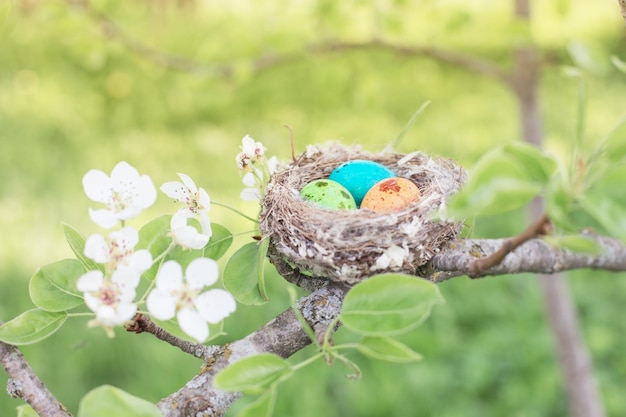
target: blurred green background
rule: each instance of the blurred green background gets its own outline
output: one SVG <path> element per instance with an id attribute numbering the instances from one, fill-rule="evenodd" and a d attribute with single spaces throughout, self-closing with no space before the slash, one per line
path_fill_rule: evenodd
<path id="1" fill-rule="evenodd" d="M 71 255 L 62 233 L 62 222 L 75 226 L 87 235 L 101 231 L 88 219 L 87 208 L 93 206 L 83 194 L 81 178 L 92 167 L 108 172 L 122 159 L 150 175 L 157 186 L 184 171 L 216 200 L 255 216 L 258 206 L 239 200 L 240 180 L 234 158 L 246 133 L 265 144 L 269 153 L 286 161 L 290 156 L 289 134 L 283 125 L 293 126 L 297 153 L 310 144 L 336 140 L 378 151 L 396 136 L 419 106 L 431 99 L 430 105 L 398 148 L 403 152 L 418 150 L 450 157 L 469 167 L 491 147 L 520 138 L 515 97 L 494 81 L 424 57 L 397 55 L 379 48 L 316 54 L 306 47 L 325 40 L 366 41 L 377 38 L 404 45 L 441 47 L 491 59 L 508 69 L 512 49 L 530 40 L 543 50 L 547 63 L 541 82 L 542 111 L 546 133 L 546 148 L 567 159 L 575 131 L 578 84 L 563 74 L 562 65 L 580 65 L 586 73 L 589 97 L 586 145 L 591 149 L 625 114 L 626 78 L 609 63 L 611 54 L 626 59 L 626 31 L 616 2 L 535 1 L 530 28 L 513 19 L 513 1 L 409 0 L 203 1 L 199 0 L 83 1 L 0 0 L 0 264 L 0 320 L 8 320 L 31 307 L 27 282 L 39 266 Z M 353 356 L 365 374 L 361 381 L 347 381 L 342 366 L 314 365 L 280 390 L 276 416 L 566 416 L 568 405 L 535 277 L 528 275 L 471 280 L 460 277 L 440 285 L 448 304 L 437 307 L 429 321 L 403 340 L 426 357 L 422 363 L 401 366 Z M 202 365 L 148 335 L 118 334 L 109 341 L 101 329 L 87 329 L 85 319 L 75 319 L 46 341 L 22 350 L 55 395 L 75 413 L 79 399 L 90 389 L 107 382 L 154 402 L 180 388 Z M 626 415 L 626 335 L 626 321 L 622 317 L 626 296 L 626 275 L 578 270 L 569 277 L 608 415 Z M 288 306 L 283 282 L 268 268 L 272 302 L 263 307 L 242 307 L 226 321 L 224 342 L 245 336 Z M 526 224 L 522 210 L 477 222 L 476 235 L 499 237 L 520 232 Z M 234 246 L 248 242 L 253 225 L 220 206 L 212 206 L 211 219 L 241 234 Z M 170 201 L 162 194 L 154 207 L 131 224 L 139 226 L 152 217 L 174 211 Z M 0 394 L 0 416 L 10 416 L 21 402 Z M 267 67 L 254 66 L 262 56 Z M 290 58 L 271 64 L 277 55 Z M 337 338 L 351 339 L 342 330 Z"/>

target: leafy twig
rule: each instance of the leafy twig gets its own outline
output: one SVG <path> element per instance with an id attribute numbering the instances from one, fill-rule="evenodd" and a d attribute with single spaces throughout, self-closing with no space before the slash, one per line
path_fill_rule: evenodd
<path id="1" fill-rule="evenodd" d="M 154 322 L 146 315 L 138 313 L 134 318 L 130 325 L 127 326 L 127 331 L 137 333 L 142 333 L 144 332 L 153 334 L 157 338 L 166 342 L 173 346 L 177 347 L 184 352 L 192 355 L 200 359 L 205 360 L 218 352 L 223 347 L 217 346 L 207 346 L 200 343 L 191 342 L 177 337 L 163 329 Z"/>
<path id="2" fill-rule="evenodd" d="M 483 272 L 482 276 L 524 273 L 536 273 L 551 274 L 557 272 L 583 268 L 600 269 L 617 272 L 626 272 L 626 245 L 620 240 L 592 234 L 582 234 L 596 244 L 599 253 L 579 253 L 561 249 L 550 245 L 541 239 L 532 239 L 508 253 L 503 261 Z M 487 257 L 501 249 L 505 243 L 505 239 L 469 239 L 452 242 L 440 253 L 432 258 L 426 271 L 420 275 L 434 282 L 441 282 L 456 277 L 471 274 L 472 265 L 476 257 Z"/>
<path id="3" fill-rule="evenodd" d="M 484 274 L 487 270 L 501 263 L 508 254 L 527 241 L 541 235 L 546 234 L 550 226 L 550 222 L 546 214 L 543 214 L 537 221 L 532 224 L 519 235 L 504 241 L 500 249 L 488 256 L 476 260 L 472 262 L 470 267 L 469 276 L 473 278 L 479 277 Z"/>

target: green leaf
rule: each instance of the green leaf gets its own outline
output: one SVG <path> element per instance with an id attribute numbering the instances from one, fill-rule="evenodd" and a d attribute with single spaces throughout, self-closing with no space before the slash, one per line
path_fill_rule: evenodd
<path id="1" fill-rule="evenodd" d="M 419 361 L 423 358 L 420 354 L 414 351 L 404 344 L 394 339 L 386 337 L 370 336 L 366 336 L 361 339 L 357 349 L 371 358 L 385 360 L 390 362 L 403 363 Z"/>
<path id="2" fill-rule="evenodd" d="M 237 391 L 250 394 L 258 394 L 266 390 L 273 383 L 293 373 L 293 370 L 287 361 L 274 354 L 267 353 L 263 353 L 242 359 L 229 366 L 216 375 L 214 382 L 214 386 L 219 389 L 227 391 Z"/>
<path id="3" fill-rule="evenodd" d="M 269 239 L 265 239 L 260 242 L 251 242 L 243 246 L 232 255 L 225 267 L 224 272 L 224 286 L 241 304 L 258 305 L 266 303 L 269 299 L 267 296 L 264 281 L 264 262 L 268 247 Z"/>
<path id="4" fill-rule="evenodd" d="M 277 395 L 276 393 L 276 389 L 270 389 L 258 398 L 252 403 L 248 405 L 240 411 L 237 415 L 237 417 L 272 417 L 275 406 L 275 403 Z"/>
<path id="5" fill-rule="evenodd" d="M 212 235 L 207 245 L 204 249 L 204 257 L 207 257 L 216 260 L 220 259 L 226 252 L 232 244 L 233 238 L 232 233 L 226 228 L 219 224 L 211 223 Z"/>
<path id="6" fill-rule="evenodd" d="M 341 319 L 345 327 L 362 334 L 373 335 L 391 335 L 407 332 L 418 326 L 429 316 L 433 305 L 443 303 L 443 298 L 437 286 L 427 280 L 403 274 L 382 274 L 368 279 L 354 286 L 346 295 L 342 308 Z"/>
<path id="7" fill-rule="evenodd" d="M 571 193 L 572 191 L 565 179 L 558 175 L 547 187 L 545 196 L 546 208 L 550 220 L 557 226 L 566 230 L 571 230 L 572 228 L 570 217 L 571 208 L 574 197 Z"/>
<path id="8" fill-rule="evenodd" d="M 606 73 L 608 69 L 608 55 L 601 44 L 584 43 L 579 41 L 572 41 L 567 45 L 567 49 L 571 58 L 578 67 L 591 73 L 598 75 L 602 75 Z"/>
<path id="9" fill-rule="evenodd" d="M 465 188 L 451 199 L 449 210 L 449 215 L 458 218 L 465 218 L 479 216 L 486 216 L 498 214 L 513 210 L 527 204 L 541 192 L 541 186 L 528 181 L 523 181 L 510 178 L 496 178 L 488 182 L 469 188 Z"/>
<path id="10" fill-rule="evenodd" d="M 39 417 L 39 416 L 29 405 L 25 404 L 16 407 L 17 413 L 17 417 Z"/>
<path id="11" fill-rule="evenodd" d="M 589 237 L 578 235 L 570 235 L 568 236 L 544 236 L 543 240 L 549 244 L 556 247 L 578 253 L 597 254 L 601 253 L 599 244 Z"/>
<path id="12" fill-rule="evenodd" d="M 543 184 L 547 184 L 552 176 L 555 172 L 558 166 L 557 162 L 553 157 L 546 154 L 537 147 L 527 143 L 521 142 L 514 142 L 504 146 L 504 152 L 514 157 L 527 173 L 530 178 Z"/>
<path id="13" fill-rule="evenodd" d="M 104 270 L 104 266 L 95 262 L 91 259 L 87 257 L 84 253 L 86 238 L 76 229 L 71 226 L 64 224 L 63 226 L 66 239 L 71 249 L 77 258 L 84 266 L 86 270 Z"/>
<path id="14" fill-rule="evenodd" d="M 77 281 L 86 271 L 83 263 L 73 259 L 65 259 L 42 267 L 34 274 L 30 281 L 29 288 L 30 298 L 36 306 L 44 310 L 53 312 L 66 311 L 83 304 L 83 296 L 81 292 L 77 290 L 76 285 Z"/>
<path id="15" fill-rule="evenodd" d="M 118 388 L 108 385 L 103 385 L 92 390 L 83 397 L 80 402 L 77 417 L 102 417 L 121 416 L 144 417 L 162 417 L 162 414 L 156 405 L 143 399 L 132 395 Z"/>
<path id="16" fill-rule="evenodd" d="M 610 235 L 626 241 L 626 192 L 624 192 L 624 181 L 626 178 L 626 165 L 620 166 L 616 166 L 609 170 L 602 178 L 598 180 L 586 194 L 580 198 L 580 204 L 587 213 L 604 228 L 606 233 Z"/>
<path id="17" fill-rule="evenodd" d="M 626 62 L 623 61 L 618 57 L 614 55 L 611 56 L 611 61 L 617 69 L 624 73 L 626 73 Z"/>
<path id="18" fill-rule="evenodd" d="M 532 160 L 532 150 L 512 145 L 507 153 L 502 147 L 489 152 L 479 160 L 470 173 L 470 181 L 451 201 L 448 208 L 450 216 L 461 218 L 497 214 L 519 208 L 526 204 L 540 193 L 542 189 L 542 184 L 533 178 L 533 174 L 540 176 L 545 169 L 544 176 L 549 170 L 546 161 L 536 163 L 534 168 L 529 169 L 525 168 L 524 160 Z"/>
<path id="19" fill-rule="evenodd" d="M 32 309 L 7 322 L 0 327 L 0 341 L 14 345 L 25 345 L 35 343 L 48 337 L 58 330 L 64 323 L 68 315 L 66 312 L 50 312 L 39 309 Z"/>
<path id="20" fill-rule="evenodd" d="M 171 216 L 167 215 L 163 215 L 152 220 L 144 225 L 139 231 L 139 240 L 136 246 L 138 248 L 147 249 L 151 254 L 153 259 L 159 258 L 170 246 L 173 241 L 169 235 L 170 229 L 170 224 Z M 159 267 L 159 263 L 155 263 L 149 270 L 145 272 L 143 276 L 148 279 L 153 280 L 156 276 Z"/>

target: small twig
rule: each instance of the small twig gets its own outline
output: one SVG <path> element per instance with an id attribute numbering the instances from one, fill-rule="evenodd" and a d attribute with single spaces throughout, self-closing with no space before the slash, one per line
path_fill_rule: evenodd
<path id="1" fill-rule="evenodd" d="M 131 324 L 126 327 L 127 331 L 139 334 L 144 332 L 153 334 L 157 338 L 166 342 L 173 346 L 177 347 L 184 352 L 205 361 L 223 348 L 219 346 L 209 346 L 198 343 L 191 342 L 177 337 L 168 332 L 159 326 L 148 317 L 148 316 L 138 313 L 134 318 Z"/>
<path id="2" fill-rule="evenodd" d="M 7 391 L 12 398 L 20 398 L 28 403 L 37 414 L 41 417 L 72 417 L 72 415 L 53 395 L 37 375 L 18 348 L 15 346 L 0 342 L 0 362 L 8 374 L 10 378 L 7 385 Z"/>
<path id="3" fill-rule="evenodd" d="M 489 269 L 501 263 L 508 254 L 513 251 L 522 244 L 538 236 L 546 234 L 550 226 L 550 222 L 545 212 L 537 221 L 532 224 L 519 235 L 510 239 L 505 240 L 500 249 L 488 256 L 475 260 L 470 267 L 470 277 L 474 278 L 479 277 L 485 273 Z"/>
<path id="4" fill-rule="evenodd" d="M 287 64 L 305 58 L 311 54 L 321 54 L 363 49 L 379 49 L 389 51 L 401 56 L 423 56 L 467 70 L 496 80 L 508 85 L 512 85 L 512 78 L 506 71 L 491 61 L 479 58 L 454 51 L 431 47 L 411 46 L 401 45 L 379 39 L 375 39 L 363 42 L 328 41 L 313 44 L 298 52 L 281 54 L 271 53 L 266 53 L 250 61 L 252 71 L 256 73 L 281 65 Z M 199 62 L 156 49 L 130 35 L 112 19 L 100 12 L 87 0 L 66 0 L 69 5 L 82 12 L 98 25 L 100 29 L 105 36 L 118 42 L 130 51 L 156 64 L 173 70 L 189 72 L 209 76 L 215 76 L 229 78 L 236 72 L 235 66 L 230 64 L 215 64 Z"/>
<path id="5" fill-rule="evenodd" d="M 289 125 L 285 124 L 284 127 L 288 129 L 290 133 L 290 137 L 291 151 L 292 161 L 294 162 L 296 161 L 295 152 L 294 141 L 293 132 L 293 128 Z"/>
<path id="6" fill-rule="evenodd" d="M 626 0 L 618 0 L 620 7 L 622 16 L 626 26 Z"/>

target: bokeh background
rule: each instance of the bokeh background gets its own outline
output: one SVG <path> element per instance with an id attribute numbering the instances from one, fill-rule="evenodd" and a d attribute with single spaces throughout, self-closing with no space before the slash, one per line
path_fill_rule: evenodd
<path id="1" fill-rule="evenodd" d="M 453 158 L 468 167 L 493 146 L 520 139 L 516 98 L 495 81 L 420 55 L 400 55 L 378 47 L 324 52 L 309 47 L 326 41 L 363 42 L 380 38 L 398 45 L 436 47 L 490 59 L 507 69 L 512 64 L 512 49 L 531 41 L 540 48 L 546 61 L 541 81 L 541 97 L 547 149 L 567 160 L 576 129 L 578 82 L 564 75 L 563 66 L 579 66 L 584 72 L 589 97 L 585 146 L 591 150 L 626 114 L 626 76 L 611 65 L 611 55 L 626 60 L 626 30 L 616 1 L 578 2 L 571 0 L 535 1 L 529 27 L 513 18 L 513 1 L 462 0 L 342 0 L 228 0 L 139 0 L 130 2 L 119 0 L 0 0 L 0 320 L 6 321 L 31 307 L 27 282 L 38 267 L 72 255 L 63 237 L 62 223 L 73 225 L 87 235 L 101 231 L 87 218 L 91 204 L 83 194 L 80 178 L 92 167 L 108 172 L 122 159 L 151 176 L 157 186 L 184 171 L 209 192 L 213 199 L 254 216 L 259 206 L 239 200 L 240 180 L 234 158 L 246 133 L 265 144 L 269 153 L 287 161 L 291 153 L 286 123 L 293 128 L 297 153 L 310 144 L 336 140 L 378 151 L 394 138 L 425 100 L 431 103 L 397 148 L 403 152 L 418 150 Z M 425 356 L 424 362 L 399 366 L 352 356 L 364 371 L 361 381 L 346 381 L 347 368 L 315 364 L 280 389 L 276 416 L 495 416 L 538 417 L 567 415 L 567 402 L 536 279 L 531 274 L 475 280 L 459 278 L 440 284 L 448 304 L 437 307 L 427 322 L 403 340 Z M 181 387 L 202 365 L 149 336 L 119 332 L 109 341 L 101 329 L 88 329 L 84 318 L 71 320 L 55 335 L 39 344 L 23 347 L 24 354 L 60 401 L 75 413 L 79 399 L 94 386 L 111 384 L 154 402 Z M 626 415 L 626 319 L 626 275 L 579 270 L 568 275 L 608 415 Z M 262 307 L 242 307 L 226 321 L 224 342 L 245 336 L 288 306 L 284 283 L 268 266 L 271 303 Z M 475 235 L 497 237 L 519 233 L 526 224 L 523 210 L 477 221 Z M 254 225 L 221 206 L 212 206 L 210 218 L 236 232 L 235 247 L 249 241 Z M 131 224 L 139 226 L 149 218 L 175 210 L 162 194 L 154 207 Z M 10 416 L 21 402 L 0 393 L 0 416 Z M 295 356 L 301 359 L 312 352 L 306 349 Z M 337 338 L 352 338 L 341 330 Z"/>

